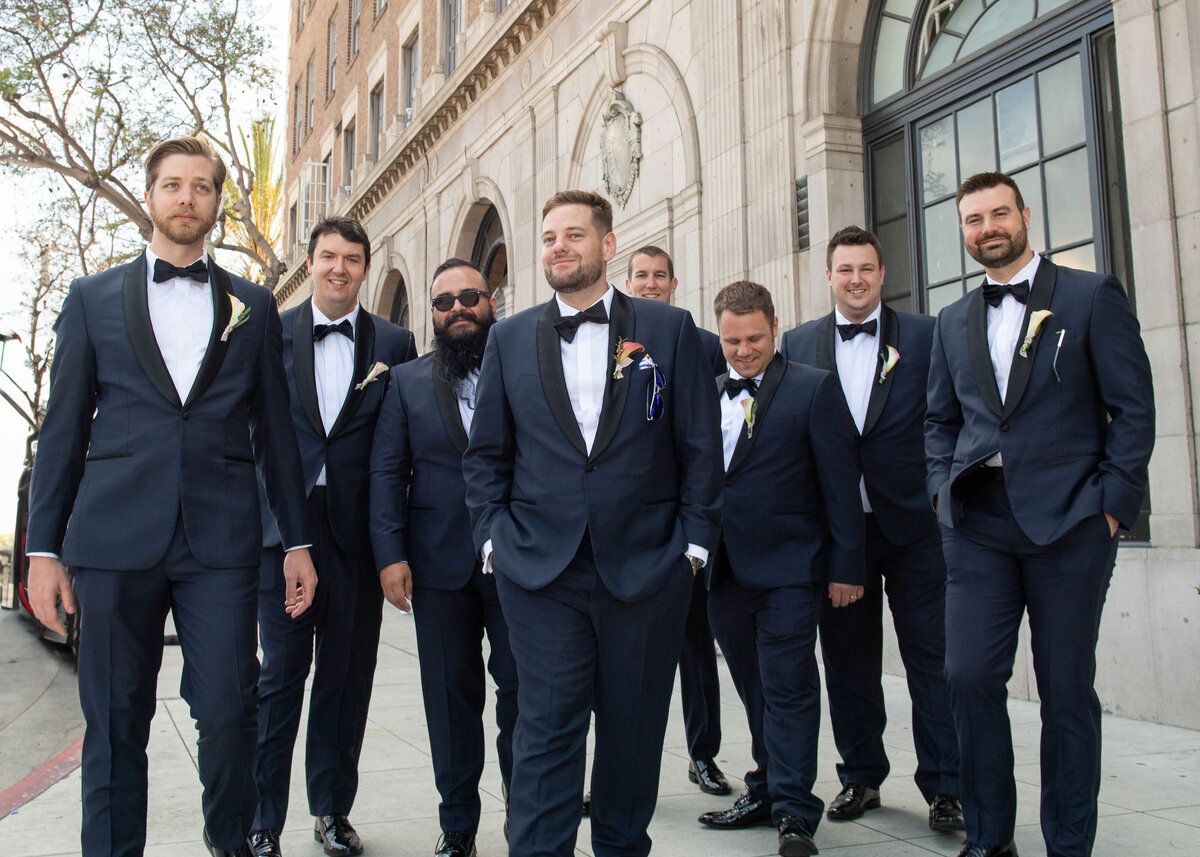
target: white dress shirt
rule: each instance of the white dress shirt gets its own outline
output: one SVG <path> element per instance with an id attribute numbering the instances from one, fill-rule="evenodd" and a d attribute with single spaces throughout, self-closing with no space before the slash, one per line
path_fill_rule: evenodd
<path id="1" fill-rule="evenodd" d="M 1010 295 L 1005 295 L 998 307 L 987 306 L 987 335 L 989 350 L 1001 401 L 1005 401 L 1012 363 L 1018 342 L 1023 333 L 1022 326 L 1027 305 L 1021 303 Z M 1041 258 L 1035 251 L 1031 260 L 1007 282 L 1028 281 L 1031 295 L 1035 277 Z M 998 453 L 985 462 L 986 466 L 1002 467 L 1002 456 Z M 990 283 L 1000 283 L 987 275 L 986 280 Z"/>
<path id="2" fill-rule="evenodd" d="M 837 372 L 849 408 L 860 435 L 863 429 L 872 391 L 875 383 L 879 354 L 884 345 L 882 338 L 882 304 L 880 303 L 863 323 L 875 319 L 877 327 L 875 336 L 862 332 L 845 342 L 836 328 L 833 332 Z M 865 478 L 860 478 L 860 494 L 864 512 L 871 513 L 872 509 L 865 488 Z M 851 323 L 835 308 L 835 324 L 846 324 Z"/>
<path id="3" fill-rule="evenodd" d="M 355 342 L 337 331 L 328 333 L 322 340 L 314 343 L 314 361 L 315 383 L 319 408 L 324 428 L 327 435 L 335 424 L 353 382 L 360 379 L 353 379 Z M 349 313 L 337 319 L 329 319 L 312 300 L 313 324 L 336 324 L 346 319 L 355 328 L 359 309 L 357 304 Z M 320 486 L 327 485 L 325 465 L 323 465 L 315 484 Z"/>
<path id="4" fill-rule="evenodd" d="M 460 416 L 464 429 L 469 436 L 476 404 L 476 389 L 480 373 L 480 369 L 472 369 L 464 379 L 460 381 L 455 392 Z"/>
<path id="5" fill-rule="evenodd" d="M 147 275 L 147 301 L 152 328 L 160 352 L 181 402 L 186 401 L 208 348 L 214 324 L 214 315 L 211 282 L 200 283 L 189 278 L 179 277 L 159 283 L 154 282 L 153 273 L 157 257 L 147 246 L 146 253 Z M 208 262 L 206 254 L 202 253 L 200 260 Z"/>
<path id="6" fill-rule="evenodd" d="M 720 394 L 721 410 L 721 424 L 723 444 L 724 464 L 727 471 L 738 441 L 745 428 L 746 422 L 746 410 L 743 401 L 751 398 L 749 392 L 743 389 L 732 399 L 723 390 Z M 731 368 L 728 376 L 735 380 L 745 377 Z M 753 377 L 756 385 L 760 386 L 766 370 Z"/>

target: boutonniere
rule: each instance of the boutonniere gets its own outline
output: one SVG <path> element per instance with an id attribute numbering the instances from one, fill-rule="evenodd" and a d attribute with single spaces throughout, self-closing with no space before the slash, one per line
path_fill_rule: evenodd
<path id="1" fill-rule="evenodd" d="M 633 364 L 633 355 L 640 351 L 644 352 L 645 348 L 639 343 L 624 339 L 619 337 L 614 355 L 615 368 L 613 372 L 613 378 L 619 380 L 623 378 L 624 369 Z"/>
<path id="2" fill-rule="evenodd" d="M 757 413 L 757 399 L 753 397 L 749 397 L 741 401 L 745 414 L 746 434 L 747 438 L 751 438 Z"/>
<path id="3" fill-rule="evenodd" d="M 1048 310 L 1038 310 L 1031 314 L 1025 337 L 1020 348 L 1019 355 L 1024 358 L 1027 358 L 1029 350 L 1036 336 L 1044 322 L 1054 314 Z"/>
<path id="4" fill-rule="evenodd" d="M 382 362 L 376 362 L 361 382 L 355 386 L 356 390 L 361 391 L 369 384 L 378 378 L 382 374 L 387 372 L 389 367 Z"/>
<path id="5" fill-rule="evenodd" d="M 900 358 L 900 354 L 895 347 L 888 345 L 885 349 L 881 356 L 884 362 L 878 378 L 878 383 L 883 384 L 887 376 L 897 364 Z"/>
<path id="6" fill-rule="evenodd" d="M 250 315 L 250 309 L 243 304 L 238 298 L 231 293 L 228 293 L 231 304 L 231 313 L 229 321 L 220 337 L 221 342 L 227 341 L 231 333 L 247 321 Z"/>

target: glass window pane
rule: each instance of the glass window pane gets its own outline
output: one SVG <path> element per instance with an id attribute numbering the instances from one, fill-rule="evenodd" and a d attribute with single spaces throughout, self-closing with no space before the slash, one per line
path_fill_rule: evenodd
<path id="1" fill-rule="evenodd" d="M 906 161 L 904 139 L 902 135 L 883 145 L 873 148 L 873 221 L 878 222 L 888 220 L 907 213 Z"/>
<path id="2" fill-rule="evenodd" d="M 1001 170 L 1009 173 L 1038 159 L 1036 110 L 1033 78 L 1029 77 L 996 93 L 996 113 L 1001 119 L 998 131 Z"/>
<path id="3" fill-rule="evenodd" d="M 959 174 L 962 180 L 982 171 L 991 171 L 995 169 L 995 147 L 994 122 L 991 97 L 987 97 L 957 112 L 957 129 L 959 153 Z"/>
<path id="4" fill-rule="evenodd" d="M 1095 244 L 1087 244 L 1067 250 L 1054 253 L 1053 260 L 1055 264 L 1072 268 L 1094 272 L 1096 271 Z"/>
<path id="5" fill-rule="evenodd" d="M 886 12 L 900 16 L 911 20 L 917 4 L 917 0 L 887 0 L 884 8 Z"/>
<path id="6" fill-rule="evenodd" d="M 885 16 L 881 17 L 874 61 L 872 96 L 873 103 L 878 103 L 901 91 L 904 86 L 904 60 L 909 27 L 907 22 Z"/>
<path id="7" fill-rule="evenodd" d="M 926 282 L 937 282 L 954 277 L 960 277 L 962 273 L 961 252 L 961 243 L 956 209 L 954 199 L 948 199 L 924 211 L 924 245 L 927 275 Z"/>
<path id="8" fill-rule="evenodd" d="M 1083 98 L 1079 55 L 1076 55 L 1043 71 L 1038 74 L 1043 144 L 1043 152 L 1048 155 L 1085 141 Z"/>
<path id="9" fill-rule="evenodd" d="M 1020 188 L 1023 199 L 1031 214 L 1028 238 L 1031 248 L 1036 252 L 1044 254 L 1047 246 L 1046 237 L 1046 222 L 1043 203 L 1043 190 L 1040 171 L 1036 166 L 1019 173 L 1015 173 L 1011 176 Z"/>
<path id="10" fill-rule="evenodd" d="M 944 285 L 928 289 L 926 293 L 927 308 L 926 312 L 930 315 L 935 315 L 942 309 L 957 300 L 965 294 L 963 283 L 959 280 Z"/>
<path id="11" fill-rule="evenodd" d="M 957 189 L 956 162 L 951 116 L 947 116 L 920 129 L 921 164 L 923 196 L 924 201 L 932 200 L 953 192 Z"/>
<path id="12" fill-rule="evenodd" d="M 886 274 L 883 289 L 883 297 L 886 301 L 906 295 L 911 292 L 911 257 L 908 218 L 902 218 L 877 228 L 878 234 L 884 253 Z"/>
<path id="13" fill-rule="evenodd" d="M 964 42 L 960 55 L 964 57 L 975 51 L 1016 30 L 1033 19 L 1035 14 L 1035 0 L 1001 0 L 993 3 L 974 25 Z"/>
<path id="14" fill-rule="evenodd" d="M 1049 247 L 1058 247 L 1091 238 L 1093 234 L 1091 195 L 1086 149 L 1079 150 L 1047 162 L 1045 168 Z"/>
<path id="15" fill-rule="evenodd" d="M 956 36 L 944 33 L 936 38 L 919 76 L 924 78 L 948 66 L 954 61 L 962 40 Z"/>
<path id="16" fill-rule="evenodd" d="M 983 14 L 984 8 L 982 0 L 963 0 L 947 20 L 943 28 L 943 32 L 947 31 L 962 36 L 968 33 L 976 19 Z"/>
<path id="17" fill-rule="evenodd" d="M 1038 5 L 1038 15 L 1041 16 L 1047 14 L 1054 9 L 1073 1 L 1071 0 L 1039 0 Z"/>

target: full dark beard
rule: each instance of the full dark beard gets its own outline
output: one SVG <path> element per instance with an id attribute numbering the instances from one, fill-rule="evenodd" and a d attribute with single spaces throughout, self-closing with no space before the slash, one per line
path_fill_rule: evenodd
<path id="1" fill-rule="evenodd" d="M 977 244 L 966 246 L 968 254 L 977 262 L 986 267 L 994 269 L 1006 267 L 1021 258 L 1028 248 L 1028 242 L 1027 231 L 1022 231 L 1009 237 L 1001 246 L 986 250 Z"/>
<path id="2" fill-rule="evenodd" d="M 598 258 L 591 264 L 581 261 L 580 266 L 575 273 L 558 279 L 548 267 L 544 269 L 547 282 L 556 292 L 569 294 L 581 291 L 595 284 L 605 274 L 605 262 L 602 258 Z"/>
<path id="3" fill-rule="evenodd" d="M 480 368 L 491 322 L 476 324 L 464 332 L 451 332 L 446 324 L 434 330 L 434 369 L 438 376 L 454 388 L 472 371 Z"/>

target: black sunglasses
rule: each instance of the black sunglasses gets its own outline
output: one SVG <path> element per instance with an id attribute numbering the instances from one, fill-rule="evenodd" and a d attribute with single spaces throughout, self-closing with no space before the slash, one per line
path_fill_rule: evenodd
<path id="1" fill-rule="evenodd" d="M 432 299 L 431 303 L 434 309 L 443 312 L 448 312 L 453 308 L 456 301 L 466 308 L 474 307 L 483 298 L 488 297 L 488 293 L 474 289 L 468 289 L 456 295 L 442 294 Z"/>

